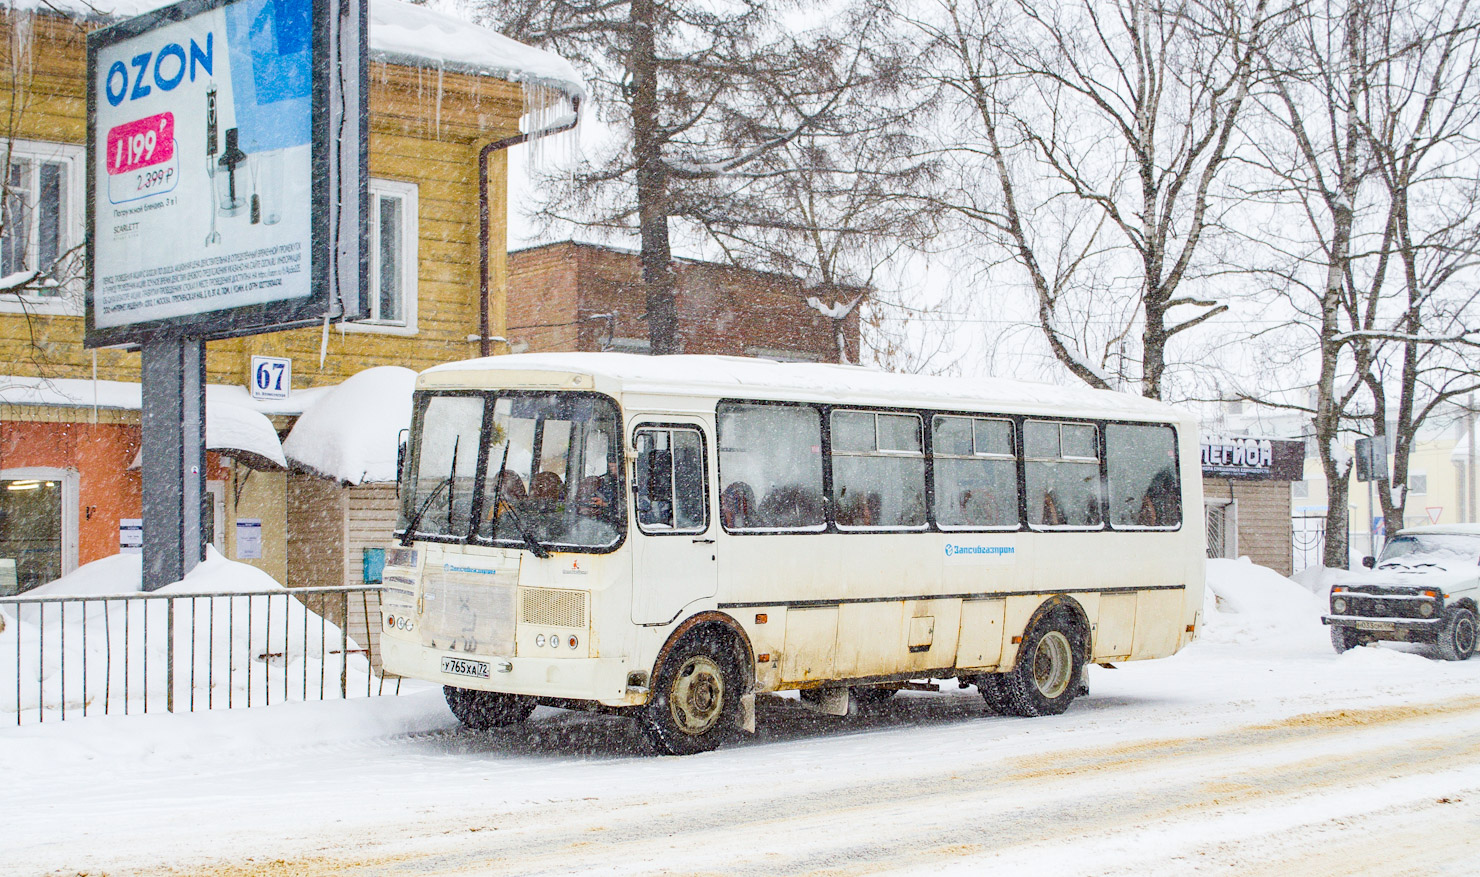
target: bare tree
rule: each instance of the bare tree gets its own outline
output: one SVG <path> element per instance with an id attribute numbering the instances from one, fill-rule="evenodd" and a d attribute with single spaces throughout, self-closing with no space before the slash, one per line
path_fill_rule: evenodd
<path id="1" fill-rule="evenodd" d="M 1410 455 L 1423 424 L 1446 404 L 1480 388 L 1474 345 L 1476 289 L 1467 276 L 1480 262 L 1480 76 L 1480 18 L 1467 0 L 1418 6 L 1382 5 L 1373 26 L 1373 41 L 1380 46 L 1371 88 L 1371 112 L 1364 127 L 1376 173 L 1388 200 L 1393 256 L 1401 270 L 1373 329 L 1359 334 L 1356 342 L 1374 365 L 1364 377 L 1372 398 L 1372 433 L 1382 437 L 1392 424 L 1393 469 L 1378 479 L 1378 498 L 1390 530 L 1401 527 L 1405 517 Z"/>
<path id="2" fill-rule="evenodd" d="M 936 81 L 955 98 L 958 111 L 945 132 L 959 171 L 962 196 L 950 198 L 946 205 L 1005 251 L 1027 278 L 1037 302 L 1037 323 L 1054 354 L 1074 375 L 1099 388 L 1137 381 L 1144 396 L 1161 398 L 1170 340 L 1227 309 L 1197 283 L 1199 247 L 1220 218 L 1213 190 L 1235 144 L 1238 123 L 1257 70 L 1258 50 L 1272 25 L 1268 0 L 1141 0 L 987 3 L 982 0 L 939 0 L 915 21 L 933 44 L 941 68 Z"/>
<path id="3" fill-rule="evenodd" d="M 1265 105 L 1276 127 L 1256 138 L 1257 160 L 1273 182 L 1258 195 L 1277 210 L 1281 201 L 1295 209 L 1294 234 L 1277 231 L 1279 222 L 1258 227 L 1247 243 L 1278 253 L 1267 277 L 1311 342 L 1306 348 L 1316 358 L 1310 404 L 1290 404 L 1311 413 L 1313 436 L 1327 486 L 1326 566 L 1345 567 L 1349 558 L 1349 475 L 1353 464 L 1344 444 L 1354 432 L 1384 435 L 1396 393 L 1400 436 L 1396 477 L 1406 480 L 1407 458 L 1420 425 L 1445 400 L 1474 387 L 1462 352 L 1474 344 L 1467 325 L 1474 294 L 1453 283 L 1474 260 L 1478 229 L 1472 223 L 1475 171 L 1474 27 L 1466 0 L 1411 9 L 1387 0 L 1324 0 L 1303 5 L 1262 60 L 1271 85 Z M 1381 483 L 1384 512 L 1400 522 L 1406 491 Z"/>
<path id="4" fill-rule="evenodd" d="M 514 37 L 553 48 L 582 64 L 594 88 L 604 120 L 622 135 L 606 154 L 585 163 L 551 190 L 546 214 L 587 227 L 638 231 L 652 353 L 679 351 L 670 238 L 674 219 L 699 224 L 716 219 L 715 205 L 723 203 L 750 169 L 766 175 L 765 157 L 806 134 L 829 130 L 838 123 L 837 110 L 844 93 L 877 77 L 858 33 L 845 40 L 825 31 L 795 33 L 776 21 L 776 7 L 761 0 L 515 0 L 481 6 L 483 15 Z M 865 29 L 879 17 L 876 9 L 846 20 Z"/>

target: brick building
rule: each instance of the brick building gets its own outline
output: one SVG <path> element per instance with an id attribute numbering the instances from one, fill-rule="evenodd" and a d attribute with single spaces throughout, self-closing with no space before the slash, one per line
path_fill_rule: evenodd
<path id="1" fill-rule="evenodd" d="M 848 362 L 858 361 L 859 320 L 856 308 L 837 321 L 806 302 L 814 296 L 824 308 L 851 301 L 863 291 L 847 287 L 829 295 L 808 287 L 795 277 L 693 260 L 675 259 L 679 343 L 683 353 L 766 357 L 783 360 L 838 362 L 840 341 Z M 618 248 L 566 241 L 509 252 L 508 261 L 507 337 L 512 350 L 648 352 L 645 294 L 637 252 Z"/>

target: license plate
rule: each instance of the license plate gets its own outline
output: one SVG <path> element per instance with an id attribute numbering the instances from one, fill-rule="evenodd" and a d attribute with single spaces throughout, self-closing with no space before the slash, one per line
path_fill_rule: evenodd
<path id="1" fill-rule="evenodd" d="M 486 679 L 490 677 L 490 666 L 488 662 L 449 657 L 442 657 L 441 662 L 441 669 L 443 673 Z"/>
<path id="2" fill-rule="evenodd" d="M 1357 629 L 1379 631 L 1391 631 L 1395 630 L 1395 625 L 1393 622 L 1381 621 L 1351 621 L 1345 623 L 1349 626 Z"/>

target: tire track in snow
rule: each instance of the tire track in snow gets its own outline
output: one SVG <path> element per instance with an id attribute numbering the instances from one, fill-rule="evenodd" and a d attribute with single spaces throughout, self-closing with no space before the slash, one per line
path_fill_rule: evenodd
<path id="1" fill-rule="evenodd" d="M 841 875 L 945 868 L 992 860 L 1034 862 L 1063 857 L 1065 873 L 1115 873 L 1117 856 L 1129 873 L 1147 873 L 1170 850 L 1183 856 L 1165 874 L 1191 871 L 1200 850 L 1223 868 L 1228 836 L 1213 830 L 1223 822 L 1253 822 L 1245 857 L 1254 865 L 1270 856 L 1310 857 L 1316 873 L 1353 873 L 1347 848 L 1371 846 L 1375 871 L 1393 873 L 1392 845 L 1380 840 L 1389 821 L 1420 828 L 1474 816 L 1467 803 L 1427 815 L 1422 802 L 1438 789 L 1461 799 L 1480 800 L 1480 698 L 1463 698 L 1430 705 L 1330 711 L 1237 728 L 1215 736 L 1156 739 L 1006 758 L 960 753 L 954 767 L 943 758 L 913 777 L 889 779 L 845 778 L 812 792 L 776 800 L 762 777 L 740 787 L 674 789 L 671 799 L 605 796 L 596 802 L 572 801 L 453 823 L 441 820 L 390 829 L 353 852 L 338 838 L 322 837 L 319 855 L 191 869 L 204 874 L 642 874 Z M 1405 853 L 1436 866 L 1457 860 L 1464 850 L 1441 839 L 1438 844 L 1414 842 Z M 1348 828 L 1323 831 L 1322 796 L 1351 810 Z M 1395 795 L 1407 810 L 1388 807 Z M 1266 825 L 1277 812 L 1284 826 Z"/>

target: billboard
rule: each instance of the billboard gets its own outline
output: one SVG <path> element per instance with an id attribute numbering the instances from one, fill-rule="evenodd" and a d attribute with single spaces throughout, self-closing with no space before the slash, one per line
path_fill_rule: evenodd
<path id="1" fill-rule="evenodd" d="M 367 260 L 362 218 L 367 206 L 364 78 L 365 0 L 185 0 L 88 35 L 88 227 L 87 346 L 135 344 L 152 337 L 219 338 L 368 315 L 362 297 Z"/>

